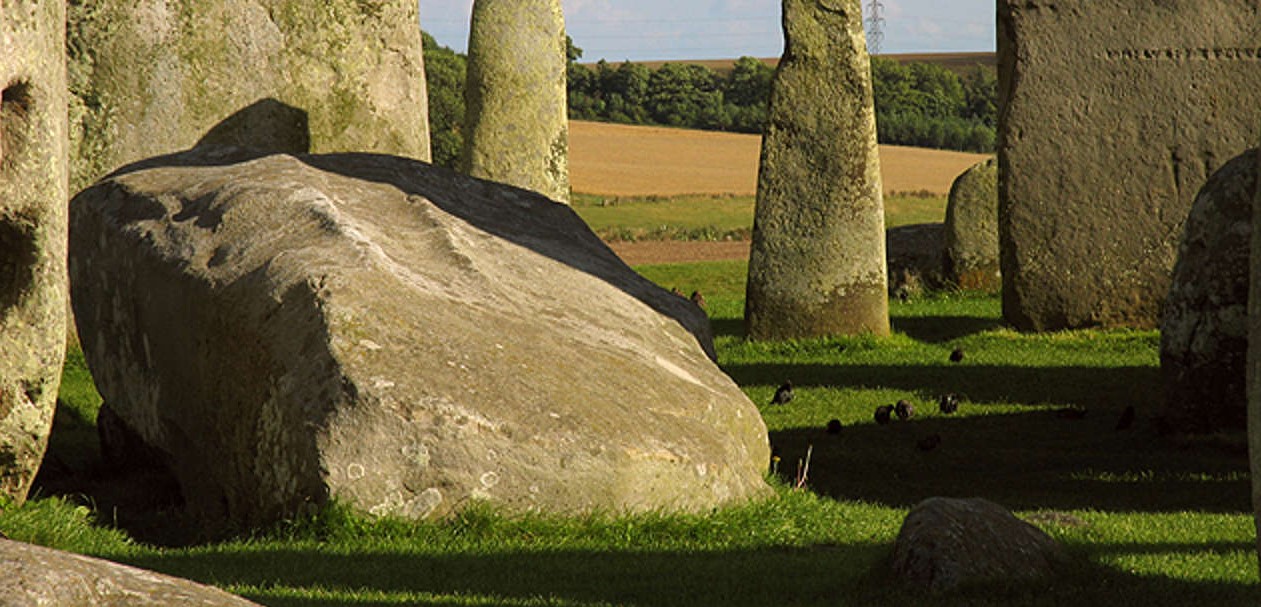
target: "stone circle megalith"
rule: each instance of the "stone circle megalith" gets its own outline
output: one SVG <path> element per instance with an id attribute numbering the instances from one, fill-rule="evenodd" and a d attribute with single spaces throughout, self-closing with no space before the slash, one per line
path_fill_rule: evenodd
<path id="1" fill-rule="evenodd" d="M 1257 552 L 1261 558 L 1261 229 L 1256 228 L 1261 225 L 1261 179 L 1259 179 L 1253 205 L 1253 216 L 1251 238 L 1250 278 L 1248 304 L 1248 342 L 1246 376 L 1247 402 L 1247 425 L 1253 505 L 1257 532 Z M 1256 157 L 1258 162 L 1257 174 L 1261 176 L 1261 152 Z"/>
<path id="2" fill-rule="evenodd" d="M 947 280 L 962 289 L 997 291 L 1001 286 L 998 227 L 997 158 L 991 158 L 975 165 L 957 177 L 950 189 L 945 219 L 945 238 L 944 273 Z"/>
<path id="3" fill-rule="evenodd" d="M 244 526 L 274 521 L 332 497 L 365 512 L 417 518 L 445 515 L 483 499 L 514 512 L 702 510 L 767 494 L 768 434 L 756 407 L 714 363 L 708 319 L 700 308 L 631 271 L 570 208 L 541 195 L 399 157 L 371 154 L 261 156 L 232 149 L 204 147 L 130 167 L 80 193 L 71 203 L 70 271 L 76 321 L 93 378 L 124 438 L 134 435 L 172 471 L 190 510 L 211 522 L 224 518 Z"/>
<path id="4" fill-rule="evenodd" d="M 1255 2 L 1248 0 L 1168 0 L 1139 7 L 1127 0 L 998 0 L 1000 228 L 1004 318 L 1017 329 L 1038 331 L 1097 326 L 1156 328 L 1169 286 L 1182 228 L 1196 194 L 1214 171 L 1261 140 L 1261 24 Z"/>
<path id="5" fill-rule="evenodd" d="M 784 0 L 783 7 L 785 50 L 774 77 L 768 120 L 762 146 L 746 298 L 745 324 L 749 338 L 780 339 L 839 334 L 889 334 L 883 203 L 870 70 L 858 0 Z"/>
<path id="6" fill-rule="evenodd" d="M 470 175 L 535 191 L 557 201 L 567 203 L 569 198 L 566 38 L 560 0 L 474 0 L 468 51 L 466 95 L 466 136 L 460 164 L 463 171 Z"/>
<path id="7" fill-rule="evenodd" d="M 27 0 L 6 0 L 0 13 L 0 496 L 23 502 L 43 457 L 56 405 L 67 336 L 66 235 L 67 225 L 66 74 L 65 70 L 64 3 Z"/>
<path id="8" fill-rule="evenodd" d="M 1238 432 L 1245 428 L 1246 404 L 1246 365 L 1248 334 L 1247 308 L 1253 201 L 1258 185 L 1257 148 L 1230 161 L 1210 177 L 1195 200 L 1182 237 L 1171 286 L 1165 305 L 1161 327 L 1160 358 L 1165 400 L 1161 415 L 1163 429 L 1180 433 L 1208 433 L 1226 430 Z"/>
<path id="9" fill-rule="evenodd" d="M 417 1 L 413 0 L 326 0 L 316 3 L 300 0 L 173 0 L 165 1 L 101 0 L 70 4 L 68 24 L 72 130 L 72 193 L 119 167 L 149 157 L 190 148 L 201 142 L 293 153 L 367 151 L 429 160 L 428 109 Z"/>

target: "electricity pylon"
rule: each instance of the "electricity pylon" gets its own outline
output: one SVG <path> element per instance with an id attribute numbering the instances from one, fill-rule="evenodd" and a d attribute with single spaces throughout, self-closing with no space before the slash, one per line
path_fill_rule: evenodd
<path id="1" fill-rule="evenodd" d="M 868 15 L 866 19 L 867 29 L 867 43 L 869 55 L 878 55 L 881 51 L 881 45 L 883 38 L 883 34 L 882 27 L 886 20 L 882 17 L 883 5 L 879 0 L 871 0 L 867 5 Z"/>

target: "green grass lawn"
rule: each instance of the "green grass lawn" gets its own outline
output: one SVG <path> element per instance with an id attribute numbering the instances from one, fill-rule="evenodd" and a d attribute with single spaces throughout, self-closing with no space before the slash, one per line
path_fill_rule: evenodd
<path id="1" fill-rule="evenodd" d="M 165 548 L 143 540 L 92 492 L 50 491 L 0 513 L 0 530 L 10 537 L 93 554 L 217 585 L 269 606 L 485 605 L 554 606 L 994 605 L 1153 606 L 1261 604 L 1245 456 L 1206 444 L 1167 444 L 1150 424 L 1160 399 L 1156 331 L 1087 331 L 1028 336 L 1003 328 L 996 297 L 948 293 L 891 305 L 895 336 L 749 343 L 741 335 L 744 263 L 721 262 L 639 267 L 658 284 L 705 291 L 716 332 L 720 363 L 761 409 L 786 473 L 813 447 L 807 489 L 795 492 L 781 479 L 772 499 L 697 515 L 504 516 L 482 505 L 450 520 L 416 523 L 358 518 L 339 507 L 244 538 Z M 921 596 L 888 580 L 884 566 L 902 519 L 913 503 L 934 495 L 986 497 L 1027 516 L 1045 511 L 1072 515 L 1083 525 L 1046 524 L 1043 528 L 1066 545 L 1076 563 L 1061 578 L 1045 584 L 996 584 L 938 596 Z M 72 468 L 96 457 L 90 431 L 97 401 L 77 354 L 69 359 L 50 454 Z M 916 418 L 879 427 L 871 420 L 874 407 L 904 398 L 918 405 Z M 786 378 L 797 384 L 797 398 L 786 406 L 767 406 L 774 388 Z M 947 391 L 966 399 L 957 416 L 942 416 L 932 403 Z M 1136 406 L 1140 422 L 1122 433 L 1112 428 L 1125 405 Z M 940 448 L 922 453 L 914 444 L 929 433 L 942 436 Z M 1083 420 L 1060 419 L 1054 412 L 1069 406 L 1088 410 Z M 963 363 L 948 363 L 948 353 L 957 346 L 966 350 Z M 822 430 L 833 417 L 845 425 L 839 436 Z"/>
<path id="2" fill-rule="evenodd" d="M 606 241 L 671 240 L 737 240 L 750 238 L 754 212 L 754 196 L 704 195 L 669 197 L 604 197 L 575 193 L 572 202 L 573 209 Z M 884 197 L 886 227 L 893 227 L 910 224 L 940 222 L 945 218 L 946 197 L 919 193 L 893 193 Z"/>

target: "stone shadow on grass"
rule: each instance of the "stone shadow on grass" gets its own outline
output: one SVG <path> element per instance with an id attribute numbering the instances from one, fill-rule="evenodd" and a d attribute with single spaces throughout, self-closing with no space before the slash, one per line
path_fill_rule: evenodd
<path id="1" fill-rule="evenodd" d="M 1070 406 L 1105 405 L 1115 407 L 1118 411 L 1127 404 L 1147 405 L 1154 411 L 1160 399 L 1160 373 L 1158 368 L 1140 366 L 1104 367 L 1034 367 L 987 365 L 891 365 L 799 364 L 758 363 L 722 365 L 724 371 L 740 385 L 777 385 L 787 377 L 797 386 L 884 388 L 910 391 L 929 401 L 948 393 L 955 393 L 972 402 L 1005 402 Z"/>
<path id="2" fill-rule="evenodd" d="M 920 416 L 879 426 L 868 419 L 845 426 L 839 434 L 828 434 L 822 426 L 770 431 L 771 445 L 781 454 L 780 475 L 789 478 L 810 450 L 809 487 L 818 493 L 839 499 L 871 502 L 906 509 L 929 497 L 982 497 L 1014 510 L 1101 510 L 1119 512 L 1192 512 L 1251 513 L 1247 457 L 1213 448 L 1185 449 L 1166 444 L 1148 424 L 1117 432 L 1113 411 L 1074 419 L 1059 416 L 1055 408 L 1022 413 L 943 416 L 924 403 Z"/>
<path id="3" fill-rule="evenodd" d="M 961 316 L 899 317 L 891 317 L 891 326 L 894 331 L 903 333 L 918 341 L 935 344 L 944 343 L 967 336 L 1004 327 L 1005 323 L 1000 319 L 983 317 Z"/>
<path id="4" fill-rule="evenodd" d="M 705 552 L 656 551 L 510 550 L 479 555 L 435 555 L 387 550 L 337 554 L 315 548 L 176 552 L 128 560 L 131 564 L 208 583 L 259 588 L 293 588 L 309 590 L 327 597 L 328 589 L 352 589 L 364 595 L 411 593 L 434 596 L 409 605 L 450 605 L 450 594 L 488 605 L 556 604 L 757 607 L 772 605 L 867 605 L 877 607 L 919 604 L 950 605 L 1151 605 L 1255 605 L 1255 586 L 1247 584 L 1194 582 L 1133 574 L 1090 562 L 1096 546 L 1070 547 L 1075 561 L 1053 582 L 998 582 L 932 595 L 897 583 L 885 570 L 891 544 L 874 542 Z M 244 596 L 276 607 L 398 605 L 387 598 L 360 600 L 285 596 L 283 592 L 247 591 Z M 1226 543 L 1207 546 L 1151 545 L 1155 553 L 1241 548 L 1242 544 Z M 283 575 L 277 575 L 277 563 L 284 563 Z"/>

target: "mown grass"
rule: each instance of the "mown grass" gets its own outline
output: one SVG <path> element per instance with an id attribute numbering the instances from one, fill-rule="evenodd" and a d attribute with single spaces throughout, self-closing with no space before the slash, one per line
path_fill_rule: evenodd
<path id="1" fill-rule="evenodd" d="M 816 339 L 757 344 L 743 340 L 740 323 L 745 266 L 741 261 L 639 267 L 658 284 L 704 291 L 715 326 L 720 363 L 761 409 L 787 475 L 812 447 L 807 490 L 795 492 L 780 478 L 773 498 L 693 515 L 505 516 L 482 504 L 450 520 L 422 522 L 360 518 L 340 506 L 245 537 L 164 549 L 141 539 L 89 494 L 43 495 L 0 514 L 0 530 L 11 537 L 93 554 L 220 586 L 266 605 L 510 605 L 514 606 L 1021 605 L 1258 605 L 1258 579 L 1246 460 L 1240 453 L 1203 446 L 1175 446 L 1162 441 L 1150 424 L 1160 396 L 1155 331 L 1087 331 L 1028 336 L 1003 328 L 995 297 L 954 292 L 891 305 L 895 336 Z M 1075 564 L 1052 583 L 995 583 L 941 595 L 923 595 L 889 580 L 886 560 L 908 507 L 931 495 L 987 497 L 1026 516 L 1049 512 L 1072 524 L 1041 523 L 1069 549 Z M 54 442 L 50 455 L 71 462 L 93 446 L 84 430 L 96 406 L 75 354 L 68 363 L 63 399 L 74 414 L 58 415 L 54 437 L 69 427 L 80 434 Z M 879 427 L 870 416 L 875 406 L 906 397 L 918 406 L 916 418 Z M 931 402 L 947 390 L 966 400 L 956 416 L 939 415 Z M 798 397 L 786 406 L 767 406 L 775 385 L 792 378 Z M 1122 407 L 1133 404 L 1140 420 L 1131 431 L 1113 430 Z M 939 433 L 942 445 L 927 453 L 914 448 L 917 439 Z M 1088 410 L 1081 420 L 1060 419 L 1054 412 L 1069 406 Z M 835 417 L 844 423 L 840 435 L 824 433 L 824 424 Z M 949 363 L 947 353 L 958 346 L 966 350 L 963 363 Z"/>
<path id="2" fill-rule="evenodd" d="M 745 240 L 750 238 L 753 221 L 755 199 L 751 196 L 717 195 L 622 197 L 611 197 L 575 194 L 572 201 L 573 208 L 601 238 L 607 241 L 674 240 Z M 884 199 L 887 227 L 944 221 L 946 197 L 925 192 L 887 194 Z"/>

